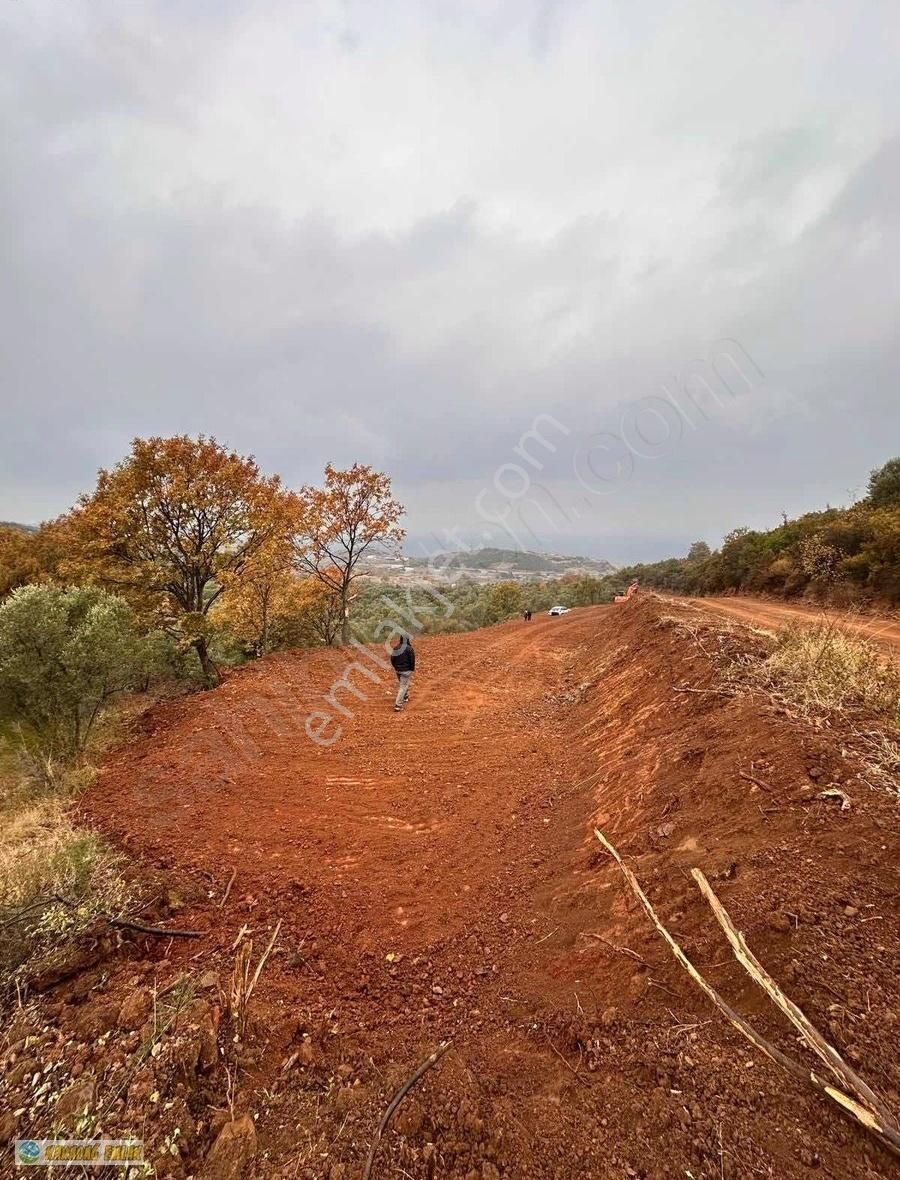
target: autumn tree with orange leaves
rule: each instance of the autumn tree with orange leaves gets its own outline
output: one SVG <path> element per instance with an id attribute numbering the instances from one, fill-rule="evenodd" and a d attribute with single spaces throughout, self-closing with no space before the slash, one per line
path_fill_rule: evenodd
<path id="1" fill-rule="evenodd" d="M 215 617 L 223 622 L 258 656 L 265 654 L 278 645 L 275 624 L 291 614 L 299 580 L 294 569 L 294 550 L 293 539 L 297 518 L 297 502 L 293 495 L 286 493 L 272 497 L 269 510 L 268 535 L 262 544 L 237 567 L 221 572 L 220 583 L 223 592 L 216 604 Z"/>
<path id="2" fill-rule="evenodd" d="M 304 644 L 322 644 L 328 646 L 333 645 L 341 629 L 343 616 L 340 596 L 334 585 L 330 586 L 317 578 L 311 576 L 298 580 L 292 602 L 294 612 L 293 627 L 297 638 Z"/>
<path id="3" fill-rule="evenodd" d="M 52 580 L 64 554 L 64 544 L 57 522 L 48 522 L 33 532 L 14 526 L 0 526 L 0 600 L 20 586 Z"/>
<path id="4" fill-rule="evenodd" d="M 216 622 L 221 622 L 256 656 L 281 648 L 333 645 L 339 632 L 341 621 L 340 600 L 335 591 L 329 589 L 315 577 L 302 577 L 293 571 L 280 571 L 263 579 L 256 577 L 241 580 L 216 606 L 214 616 Z"/>
<path id="5" fill-rule="evenodd" d="M 393 498 L 390 477 L 367 465 L 357 463 L 345 471 L 328 464 L 325 469 L 325 485 L 321 488 L 306 486 L 298 494 L 300 525 L 295 541 L 298 568 L 316 578 L 327 588 L 336 589 L 340 606 L 342 643 L 347 644 L 350 638 L 349 610 L 352 584 L 360 576 L 359 561 L 371 549 L 398 553 L 405 531 L 398 525 L 405 509 Z"/>
<path id="6" fill-rule="evenodd" d="M 287 530 L 294 502 L 277 477 L 263 477 L 254 459 L 228 450 L 211 437 L 136 438 L 129 456 L 110 471 L 100 470 L 95 493 L 83 496 L 66 521 L 72 552 L 66 571 L 110 588 L 157 615 L 157 619 L 195 650 L 208 683 L 216 684 L 220 677 L 207 648 L 207 615 L 214 603 L 230 590 L 280 530 Z"/>

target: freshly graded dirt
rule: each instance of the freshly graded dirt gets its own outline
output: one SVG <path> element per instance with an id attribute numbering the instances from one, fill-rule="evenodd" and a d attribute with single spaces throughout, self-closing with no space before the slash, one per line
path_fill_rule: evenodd
<path id="1" fill-rule="evenodd" d="M 357 1179 L 389 1096 L 445 1038 L 454 1043 L 402 1104 L 380 1147 L 374 1176 L 495 1178 L 594 1177 L 872 1180 L 897 1175 L 897 1162 L 819 1096 L 762 1058 L 722 1020 L 671 956 L 591 833 L 598 825 L 628 861 L 679 942 L 720 991 L 785 1051 L 812 1062 L 736 962 L 688 871 L 701 866 L 763 964 L 895 1111 L 900 1111 L 897 800 L 870 788 L 841 754 L 840 734 L 813 731 L 759 698 L 719 696 L 707 650 L 665 619 L 679 609 L 641 596 L 628 604 L 417 642 L 418 667 L 407 712 L 394 714 L 392 677 L 353 677 L 366 699 L 338 692 L 349 717 L 324 700 L 346 665 L 343 653 L 285 653 L 231 674 L 221 689 L 155 709 L 82 802 L 86 818 L 134 854 L 176 877 L 186 904 L 166 920 L 208 932 L 200 943 L 136 938 L 85 996 L 67 984 L 44 997 L 64 1078 L 92 1007 L 160 982 L 217 971 L 224 1002 L 240 929 L 249 927 L 256 962 L 278 920 L 281 933 L 260 978 L 249 1034 L 238 1044 L 222 1016 L 219 1057 L 198 1082 L 177 1081 L 155 1066 L 106 1126 L 142 1121 L 161 1175 L 194 1175 L 224 1119 L 253 1115 L 258 1144 L 242 1176 Z M 306 716 L 324 709 L 343 725 L 333 746 L 319 747 L 304 732 Z M 159 1148 L 172 1129 L 167 1094 L 189 1128 L 181 1154 Z M 103 1054 L 87 1059 L 100 1093 L 114 1082 Z M 23 1107 L 28 1095 L 8 1086 L 0 1101 Z M 152 1089 L 158 1096 L 151 1120 L 138 1106 Z M 837 783 L 851 806 L 818 795 Z"/>
<path id="2" fill-rule="evenodd" d="M 896 658 L 900 655 L 900 618 L 896 615 L 875 615 L 832 608 L 826 606 L 816 607 L 805 604 L 790 603 L 740 596 L 742 597 L 701 598 L 685 600 L 697 606 L 732 618 L 746 624 L 776 630 L 792 625 L 806 626 L 826 623 L 837 626 L 858 638 L 874 643 Z"/>

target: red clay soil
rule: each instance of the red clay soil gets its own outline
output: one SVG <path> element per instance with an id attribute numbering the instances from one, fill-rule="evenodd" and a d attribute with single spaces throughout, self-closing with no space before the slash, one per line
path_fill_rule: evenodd
<path id="1" fill-rule="evenodd" d="M 759 1055 L 719 1016 L 671 956 L 591 833 L 595 823 L 617 845 L 686 952 L 724 995 L 779 1046 L 809 1066 L 812 1061 L 737 964 L 688 870 L 703 868 L 759 959 L 892 1108 L 900 1113 L 900 934 L 896 800 L 867 786 L 840 753 L 839 734 L 815 731 L 759 699 L 708 693 L 716 674 L 703 648 L 666 620 L 673 607 L 641 597 L 625 605 L 418 641 L 418 668 L 408 711 L 394 714 L 390 678 L 354 677 L 366 699 L 340 692 L 342 734 L 328 749 L 309 741 L 304 724 L 343 672 L 341 652 L 282 654 L 231 674 L 219 690 L 159 706 L 83 801 L 86 817 L 137 857 L 177 876 L 188 903 L 168 922 L 208 932 L 199 943 L 135 938 L 86 987 L 65 983 L 38 1001 L 32 1019 L 50 1022 L 62 1080 L 74 1059 L 95 1076 L 100 1096 L 122 1077 L 107 1065 L 118 1034 L 100 1052 L 84 1044 L 85 1012 L 189 972 L 194 979 L 215 970 L 226 993 L 239 931 L 249 926 L 256 962 L 278 920 L 283 924 L 258 986 L 250 1032 L 237 1046 L 222 1019 L 218 1064 L 207 1065 L 203 1082 L 164 1073 L 151 1059 L 103 1124 L 106 1131 L 127 1127 L 146 1137 L 160 1176 L 357 1178 L 390 1095 L 444 1039 L 453 1045 L 402 1103 L 381 1144 L 374 1177 L 636 1177 L 645 1180 L 820 1176 L 848 1180 L 897 1176 L 897 1161 L 826 1101 Z M 255 1121 L 258 1149 L 230 1171 L 221 1154 L 200 1165 L 223 1121 L 249 1112 Z M 850 799 L 849 811 L 819 793 L 836 782 Z M 25 1115 L 18 1133 L 37 1134 L 42 1116 Z M 22 1085 L 0 1099 L 26 1107 Z M 175 1109 L 182 1153 L 171 1153 Z"/>
<path id="2" fill-rule="evenodd" d="M 900 656 L 900 620 L 896 612 L 892 615 L 878 615 L 825 606 L 813 606 L 740 596 L 734 597 L 687 599 L 693 605 L 725 615 L 746 624 L 776 630 L 792 625 L 802 626 L 828 624 L 837 626 L 855 636 L 876 644 L 895 657 Z"/>

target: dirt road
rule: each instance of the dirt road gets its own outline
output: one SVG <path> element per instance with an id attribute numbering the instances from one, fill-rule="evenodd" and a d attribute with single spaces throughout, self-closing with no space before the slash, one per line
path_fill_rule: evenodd
<path id="1" fill-rule="evenodd" d="M 746 597 L 703 597 L 683 600 L 749 624 L 776 630 L 792 624 L 811 625 L 826 623 L 836 624 L 849 633 L 876 644 L 894 656 L 900 656 L 900 620 L 895 616 L 873 616 L 835 608 L 820 608 Z"/>
<path id="2" fill-rule="evenodd" d="M 495 921 L 504 903 L 538 876 L 538 864 L 559 855 L 564 841 L 554 809 L 561 792 L 579 777 L 560 717 L 577 650 L 596 627 L 600 611 L 499 627 L 487 632 L 427 639 L 418 643 L 419 665 L 406 712 L 394 713 L 395 677 L 368 658 L 338 651 L 277 657 L 237 675 L 217 692 L 163 710 L 154 717 L 155 737 L 134 777 L 130 751 L 127 777 L 111 772 L 121 833 L 148 850 L 219 876 L 223 866 L 237 866 L 241 891 L 267 897 L 314 892 L 328 911 L 327 927 L 341 947 L 356 939 L 354 951 L 423 953 L 435 943 Z M 525 829 L 531 857 L 509 856 L 508 842 Z M 304 725 L 312 715 L 326 743 L 311 741 Z"/>
<path id="3" fill-rule="evenodd" d="M 280 922 L 244 1041 L 229 1032 L 195 1075 L 176 1039 L 162 1045 L 121 1115 L 123 1129 L 143 1125 L 151 1092 L 162 1096 L 145 1131 L 162 1142 L 182 1135 L 184 1168 L 162 1152 L 158 1176 L 196 1174 L 226 1110 L 252 1113 L 259 1141 L 256 1179 L 355 1180 L 389 1095 L 442 1040 L 454 1045 L 405 1102 L 385 1143 L 379 1177 L 563 1180 L 573 1177 L 803 1177 L 811 1166 L 842 1180 L 888 1177 L 891 1161 L 808 1089 L 759 1057 L 714 1015 L 624 890 L 621 876 L 590 834 L 597 824 L 617 843 L 696 962 L 788 1052 L 797 1047 L 733 963 L 688 871 L 699 864 L 717 884 L 757 952 L 810 1015 L 850 1048 L 885 1094 L 900 1092 L 890 1028 L 899 1005 L 895 805 L 865 787 L 832 734 L 814 732 L 750 699 L 707 692 L 716 674 L 703 653 L 667 622 L 656 601 L 636 601 L 465 634 L 422 638 L 408 711 L 393 713 L 394 677 L 377 669 L 375 649 L 359 652 L 348 676 L 346 651 L 281 653 L 230 674 L 220 689 L 157 707 L 82 799 L 86 819 L 177 884 L 156 920 L 205 932 L 200 942 L 136 939 L 127 962 L 57 1000 L 60 1054 L 84 1054 L 79 1041 L 123 998 L 134 1004 L 214 976 L 225 1005 L 240 939 L 253 939 L 255 960 Z M 103 1054 L 132 1052 L 121 1033 L 95 1054 L 99 1090 L 119 1084 Z M 818 798 L 819 786 L 840 781 L 853 803 L 847 813 Z M 316 744 L 305 730 L 309 717 L 329 744 Z"/>

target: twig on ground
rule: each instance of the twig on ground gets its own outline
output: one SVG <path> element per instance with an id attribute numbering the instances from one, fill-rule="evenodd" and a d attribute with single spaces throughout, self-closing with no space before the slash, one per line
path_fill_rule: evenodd
<path id="1" fill-rule="evenodd" d="M 764 781 L 747 772 L 740 770 L 739 773 L 739 777 L 768 792 L 772 792 L 773 788 Z"/>
<path id="2" fill-rule="evenodd" d="M 647 980 L 647 985 L 655 987 L 665 992 L 678 1000 L 683 999 L 680 995 L 665 985 L 649 976 Z"/>
<path id="3" fill-rule="evenodd" d="M 612 950 L 630 957 L 649 969 L 650 965 L 647 961 L 634 951 L 627 947 L 616 944 L 599 934 L 592 932 L 586 932 L 586 936 L 601 942 Z"/>
<path id="4" fill-rule="evenodd" d="M 381 1119 L 368 1155 L 362 1176 L 362 1180 L 369 1180 L 374 1163 L 378 1147 L 385 1131 L 394 1113 L 407 1094 L 418 1081 L 441 1057 L 451 1045 L 452 1041 L 446 1041 L 441 1043 L 435 1051 L 417 1069 L 395 1094 L 388 1105 Z"/>
<path id="5" fill-rule="evenodd" d="M 243 923 L 230 950 L 234 951 L 245 936 L 251 932 L 250 927 Z"/>
<path id="6" fill-rule="evenodd" d="M 50 897 L 41 897 L 24 906 L 11 916 L 0 922 L 0 930 L 4 929 L 17 923 L 23 920 L 36 910 L 41 908 L 50 904 L 54 899 Z"/>
<path id="7" fill-rule="evenodd" d="M 224 908 L 225 904 L 226 904 L 236 877 L 237 868 L 233 868 L 232 872 L 223 895 L 219 903 L 219 908 Z"/>
<path id="8" fill-rule="evenodd" d="M 719 695 L 734 698 L 737 694 L 734 690 L 725 689 L 703 688 L 699 688 L 688 686 L 676 686 L 673 691 L 679 693 L 687 693 L 699 695 Z"/>
<path id="9" fill-rule="evenodd" d="M 203 931 L 168 929 L 146 925 L 122 918 L 115 918 L 104 915 L 109 924 L 114 927 L 133 931 L 152 936 L 161 937 L 184 938 L 192 939 L 204 937 L 206 932 Z"/>
<path id="10" fill-rule="evenodd" d="M 25 919 L 29 914 L 42 907 L 55 902 L 71 909 L 77 908 L 77 903 L 57 893 L 53 893 L 38 898 L 23 907 L 10 917 L 0 923 L 0 931 Z"/>
<path id="11" fill-rule="evenodd" d="M 264 966 L 271 953 L 282 924 L 282 919 L 279 919 L 268 944 L 258 964 L 246 994 L 246 1002 L 249 1002 Z"/>
<path id="12" fill-rule="evenodd" d="M 243 1036 L 247 1021 L 247 992 L 249 985 L 250 959 L 253 947 L 252 940 L 241 944 L 236 954 L 228 994 L 228 1010 L 232 1020 L 239 1031 L 239 1035 Z"/>
<path id="13" fill-rule="evenodd" d="M 676 958 L 705 994 L 739 1032 L 767 1057 L 797 1078 L 809 1082 L 872 1133 L 884 1146 L 900 1156 L 900 1129 L 891 1122 L 879 1119 L 872 1111 L 793 1060 L 755 1030 L 747 1020 L 730 1007 L 727 1003 L 697 970 L 661 921 L 630 868 L 624 864 L 619 853 L 600 831 L 595 829 L 594 834 L 603 847 L 611 854 L 619 866 L 629 886 L 642 905 L 649 918 Z"/>
<path id="14" fill-rule="evenodd" d="M 573 1075 L 577 1081 L 590 1088 L 590 1083 L 584 1078 L 580 1074 L 577 1068 L 571 1065 L 562 1053 L 557 1049 L 548 1036 L 547 1043 L 556 1056 L 561 1060 L 566 1067 Z"/>

